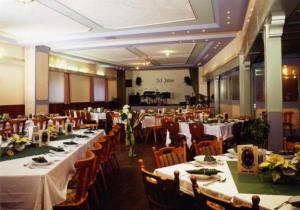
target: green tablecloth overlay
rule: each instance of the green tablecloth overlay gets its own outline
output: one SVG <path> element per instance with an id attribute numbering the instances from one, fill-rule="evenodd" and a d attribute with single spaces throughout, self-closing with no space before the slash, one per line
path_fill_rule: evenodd
<path id="1" fill-rule="evenodd" d="M 33 147 L 27 146 L 23 151 L 19 152 L 15 152 L 14 156 L 10 156 L 12 157 L 6 155 L 7 147 L 1 148 L 1 154 L 0 161 L 12 160 L 14 159 L 23 158 L 29 156 L 41 155 L 42 154 L 49 153 L 49 150 L 53 147 L 49 146 L 37 147 Z M 71 139 L 75 138 L 75 135 L 73 134 L 69 134 L 71 135 L 62 135 L 50 141 L 55 141 Z"/>
<path id="2" fill-rule="evenodd" d="M 273 183 L 271 179 L 266 177 L 266 175 L 261 174 L 257 175 L 243 174 L 238 174 L 237 171 L 237 162 L 235 161 L 227 161 L 230 170 L 236 186 L 239 193 L 252 194 L 256 194 L 277 195 L 300 195 L 300 185 L 298 184 L 277 184 Z"/>

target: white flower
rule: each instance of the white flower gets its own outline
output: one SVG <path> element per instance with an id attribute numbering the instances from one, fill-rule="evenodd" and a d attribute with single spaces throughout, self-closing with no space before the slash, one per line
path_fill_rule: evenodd
<path id="1" fill-rule="evenodd" d="M 123 106 L 123 111 L 125 109 L 129 109 L 130 107 L 130 106 L 126 104 L 126 105 Z"/>
<path id="2" fill-rule="evenodd" d="M 129 112 L 127 115 L 128 119 L 132 119 L 132 114 Z"/>

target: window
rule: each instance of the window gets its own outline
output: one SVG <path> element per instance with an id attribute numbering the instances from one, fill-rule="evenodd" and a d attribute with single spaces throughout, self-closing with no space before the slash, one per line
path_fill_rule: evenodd
<path id="1" fill-rule="evenodd" d="M 283 76 L 282 75 L 283 81 L 283 101 L 287 102 L 298 101 L 299 97 L 299 71 L 300 67 L 299 66 L 291 65 L 284 65 L 283 68 L 282 72 Z"/>

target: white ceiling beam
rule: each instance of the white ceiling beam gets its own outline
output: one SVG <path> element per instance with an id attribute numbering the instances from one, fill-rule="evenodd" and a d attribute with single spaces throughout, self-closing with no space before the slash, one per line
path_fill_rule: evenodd
<path id="1" fill-rule="evenodd" d="M 36 1 L 45 6 L 67 17 L 89 28 L 91 29 L 89 30 L 95 30 L 99 29 L 103 30 L 103 27 L 100 25 L 91 20 L 75 11 L 67 7 L 59 2 L 55 0 L 50 0 L 52 1 L 46 0 L 36 0 Z"/>
<path id="2" fill-rule="evenodd" d="M 51 47 L 52 50 L 59 51 L 80 50 L 95 49 L 99 48 L 120 47 L 129 47 L 137 45 L 144 45 L 159 44 L 172 43 L 185 42 L 200 41 L 218 39 L 234 38 L 235 37 L 237 32 L 226 32 L 224 33 L 214 33 L 208 34 L 210 33 L 199 35 L 191 35 L 177 36 L 173 36 L 153 38 L 130 39 L 126 39 L 120 40 L 121 39 L 107 40 L 102 40 L 98 42 L 90 43 L 92 42 L 88 43 L 83 42 L 76 44 L 72 43 L 63 45 L 63 44 Z"/>

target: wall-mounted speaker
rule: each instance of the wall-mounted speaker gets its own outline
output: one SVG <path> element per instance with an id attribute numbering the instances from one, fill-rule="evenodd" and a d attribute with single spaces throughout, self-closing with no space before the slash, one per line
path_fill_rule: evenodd
<path id="1" fill-rule="evenodd" d="M 125 87 L 132 87 L 132 80 L 125 80 Z"/>

